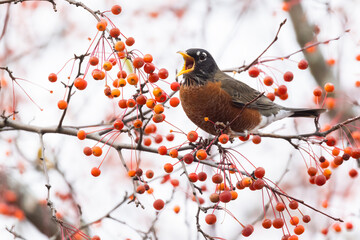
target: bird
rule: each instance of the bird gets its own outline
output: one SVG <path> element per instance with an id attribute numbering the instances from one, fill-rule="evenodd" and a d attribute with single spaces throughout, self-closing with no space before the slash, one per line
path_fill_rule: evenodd
<path id="1" fill-rule="evenodd" d="M 176 77 L 183 76 L 179 92 L 181 104 L 186 115 L 193 123 L 206 132 L 215 136 L 219 134 L 226 133 L 233 137 L 238 136 L 246 136 L 250 133 L 257 133 L 259 129 L 263 128 L 275 121 L 288 117 L 319 117 L 320 114 L 326 111 L 325 109 L 291 108 L 282 106 L 273 102 L 262 93 L 242 82 L 221 71 L 216 62 L 209 52 L 203 49 L 197 48 L 191 48 L 185 51 L 178 51 L 182 56 L 184 60 L 184 67 L 177 73 Z"/>

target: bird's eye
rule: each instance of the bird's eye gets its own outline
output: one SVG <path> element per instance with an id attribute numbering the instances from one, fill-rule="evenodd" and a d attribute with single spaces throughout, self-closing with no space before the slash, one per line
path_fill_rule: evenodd
<path id="1" fill-rule="evenodd" d="M 206 55 L 207 54 L 203 53 L 199 56 L 199 60 L 202 61 L 206 60 Z"/>

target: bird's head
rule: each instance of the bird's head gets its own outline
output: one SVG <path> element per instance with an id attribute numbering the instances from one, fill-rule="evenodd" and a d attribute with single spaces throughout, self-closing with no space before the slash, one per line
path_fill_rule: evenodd
<path id="1" fill-rule="evenodd" d="M 180 51 L 178 53 L 182 55 L 184 59 L 184 64 L 183 69 L 176 76 L 184 75 L 185 80 L 189 81 L 193 81 L 193 83 L 204 84 L 208 81 L 213 81 L 213 77 L 219 69 L 215 61 L 209 52 L 203 49 L 191 48 L 184 52 Z"/>

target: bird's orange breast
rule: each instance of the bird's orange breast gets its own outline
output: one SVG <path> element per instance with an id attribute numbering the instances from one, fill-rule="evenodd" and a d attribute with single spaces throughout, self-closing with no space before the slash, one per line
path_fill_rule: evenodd
<path id="1" fill-rule="evenodd" d="M 221 82 L 208 82 L 207 84 L 198 86 L 199 85 L 182 85 L 180 89 L 180 97 L 182 106 L 188 118 L 203 130 L 211 134 L 217 135 L 215 123 L 222 123 L 227 124 L 231 122 L 230 127 L 232 131 L 239 132 L 243 132 L 246 130 L 252 130 L 260 123 L 261 117 L 260 113 L 256 110 L 247 108 L 237 107 L 232 104 L 232 97 L 225 91 L 221 87 Z M 205 116 L 211 121 L 204 121 Z"/>

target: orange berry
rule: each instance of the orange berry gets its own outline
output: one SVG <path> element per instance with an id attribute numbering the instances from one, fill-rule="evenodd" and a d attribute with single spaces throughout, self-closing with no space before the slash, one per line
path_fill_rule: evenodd
<path id="1" fill-rule="evenodd" d="M 252 183 L 253 182 L 251 178 L 249 177 L 244 177 L 241 181 L 242 186 L 247 187 L 249 187 Z"/>
<path id="2" fill-rule="evenodd" d="M 290 219 L 290 224 L 296 226 L 299 222 L 299 218 L 296 216 L 292 216 Z"/>
<path id="3" fill-rule="evenodd" d="M 128 99 L 126 102 L 127 107 L 132 108 L 136 106 L 136 101 L 133 99 Z"/>
<path id="4" fill-rule="evenodd" d="M 334 156 L 338 156 L 340 152 L 340 149 L 335 147 L 332 151 L 332 155 Z"/>
<path id="5" fill-rule="evenodd" d="M 294 228 L 294 233 L 297 235 L 302 235 L 300 234 L 304 233 L 305 229 L 303 225 L 299 225 Z"/>
<path id="6" fill-rule="evenodd" d="M 235 191 L 230 191 L 231 195 L 231 200 L 233 200 L 237 199 L 238 195 L 239 194 Z"/>
<path id="7" fill-rule="evenodd" d="M 119 130 L 121 130 L 124 126 L 124 124 L 122 120 L 118 119 L 113 123 L 114 129 Z"/>
<path id="8" fill-rule="evenodd" d="M 93 153 L 94 156 L 98 157 L 102 155 L 102 148 L 98 146 L 94 146 L 92 149 Z"/>
<path id="9" fill-rule="evenodd" d="M 115 88 L 116 89 L 111 90 L 111 96 L 115 98 L 119 97 L 121 93 L 120 90 Z"/>
<path id="10" fill-rule="evenodd" d="M 196 131 L 190 131 L 187 135 L 187 139 L 191 142 L 195 142 L 198 138 L 198 135 Z"/>
<path id="11" fill-rule="evenodd" d="M 138 80 L 138 75 L 134 73 L 132 73 L 128 75 L 127 78 L 127 82 L 131 85 L 137 85 L 139 78 Z"/>
<path id="12" fill-rule="evenodd" d="M 328 92 L 333 92 L 335 87 L 334 86 L 332 83 L 326 83 L 324 87 L 325 91 Z"/>
<path id="13" fill-rule="evenodd" d="M 96 167 L 95 167 L 91 169 L 91 173 L 94 177 L 98 177 L 101 173 L 100 169 Z"/>
<path id="14" fill-rule="evenodd" d="M 146 96 L 142 95 L 139 95 L 138 97 L 137 95 L 136 102 L 138 105 L 145 105 L 147 100 Z"/>
<path id="15" fill-rule="evenodd" d="M 127 108 L 127 100 L 126 99 L 123 99 L 119 100 L 118 104 L 120 108 L 124 109 Z"/>
<path id="16" fill-rule="evenodd" d="M 205 160 L 207 158 L 207 154 L 205 150 L 203 149 L 201 149 L 196 152 L 196 157 L 200 160 Z"/>
<path id="17" fill-rule="evenodd" d="M 325 162 L 320 163 L 320 166 L 321 168 L 325 168 L 329 167 L 330 163 L 328 160 L 323 161 Z"/>
<path id="18" fill-rule="evenodd" d="M 105 19 L 101 19 L 97 24 L 96 26 L 99 32 L 100 31 L 105 31 L 105 30 L 107 26 L 107 21 Z"/>
<path id="19" fill-rule="evenodd" d="M 176 149 L 172 149 L 172 151 L 171 149 L 169 153 L 170 157 L 175 158 L 178 156 L 178 150 Z"/>
<path id="20" fill-rule="evenodd" d="M 335 63 L 336 62 L 335 59 L 331 58 L 330 58 L 326 60 L 326 62 L 329 66 L 333 66 Z"/>
<path id="21" fill-rule="evenodd" d="M 220 143 L 225 144 L 229 141 L 229 136 L 226 134 L 222 134 L 218 137 L 220 138 L 218 138 Z"/>
<path id="22" fill-rule="evenodd" d="M 179 186 L 179 180 L 175 179 L 171 179 L 170 182 L 173 187 L 175 187 Z"/>
<path id="23" fill-rule="evenodd" d="M 134 125 L 135 128 L 141 128 L 143 123 L 142 122 L 140 119 L 136 119 L 138 120 L 135 120 L 133 125 Z"/>
<path id="24" fill-rule="evenodd" d="M 313 42 L 309 42 L 307 43 L 306 43 L 304 47 L 305 47 L 305 51 L 307 51 L 309 53 L 313 53 L 317 50 L 316 46 L 310 46 L 314 44 Z"/>
<path id="25" fill-rule="evenodd" d="M 86 138 L 86 134 L 84 130 L 80 130 L 77 132 L 77 136 L 79 140 L 84 140 Z"/>
<path id="26" fill-rule="evenodd" d="M 154 175 L 154 172 L 151 170 L 147 170 L 145 174 L 147 178 L 151 179 Z"/>
<path id="27" fill-rule="evenodd" d="M 163 92 L 161 88 L 157 87 L 156 86 L 153 90 L 153 95 L 156 97 L 160 97 L 161 96 Z"/>
<path id="28" fill-rule="evenodd" d="M 169 163 L 167 163 L 164 165 L 164 169 L 166 173 L 171 173 L 173 170 L 173 165 Z"/>
<path id="29" fill-rule="evenodd" d="M 175 97 L 171 97 L 173 98 L 170 98 L 169 104 L 173 107 L 177 107 L 178 106 L 180 102 L 179 98 Z"/>
<path id="30" fill-rule="evenodd" d="M 155 108 L 153 109 L 156 114 L 160 114 L 164 112 L 164 106 L 161 104 L 157 104 L 153 107 Z"/>
<path id="31" fill-rule="evenodd" d="M 176 205 L 177 206 L 174 206 L 173 210 L 176 214 L 179 213 L 180 209 L 180 206 Z"/>
<path id="32" fill-rule="evenodd" d="M 57 80 L 57 75 L 55 73 L 51 73 L 50 75 L 49 73 L 48 80 L 51 82 L 56 82 Z"/>
<path id="33" fill-rule="evenodd" d="M 115 44 L 115 50 L 120 52 L 124 51 L 125 47 L 125 43 L 121 41 L 117 41 Z"/>
<path id="34" fill-rule="evenodd" d="M 112 64 L 110 61 L 105 61 L 103 65 L 103 69 L 106 71 L 110 71 L 111 70 L 113 65 Z"/>
<path id="35" fill-rule="evenodd" d="M 335 232 L 341 232 L 342 228 L 341 230 L 341 227 L 339 223 L 335 223 L 332 227 L 333 228 Z"/>
<path id="36" fill-rule="evenodd" d="M 356 87 L 360 87 L 360 81 L 359 80 L 355 82 L 355 85 Z"/>
<path id="37" fill-rule="evenodd" d="M 117 88 L 120 87 L 120 79 L 115 79 L 113 82 L 113 86 Z"/>
<path id="38" fill-rule="evenodd" d="M 67 108 L 67 102 L 65 100 L 61 100 L 57 102 L 59 103 L 57 104 L 59 109 L 63 110 Z"/>
<path id="39" fill-rule="evenodd" d="M 134 170 L 129 170 L 128 173 L 129 178 L 130 177 L 134 177 L 136 175 L 136 171 Z"/>
<path id="40" fill-rule="evenodd" d="M 87 81 L 82 78 L 76 78 L 74 81 L 74 86 L 79 90 L 84 90 L 87 86 Z"/>
<path id="41" fill-rule="evenodd" d="M 151 63 L 153 60 L 153 58 L 151 54 L 145 54 L 143 58 L 146 63 Z"/>
<path id="42" fill-rule="evenodd" d="M 151 109 L 153 109 L 155 107 L 156 103 L 154 99 L 147 99 L 146 102 L 146 106 Z"/>

